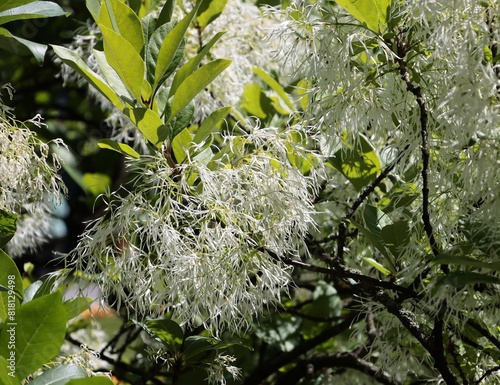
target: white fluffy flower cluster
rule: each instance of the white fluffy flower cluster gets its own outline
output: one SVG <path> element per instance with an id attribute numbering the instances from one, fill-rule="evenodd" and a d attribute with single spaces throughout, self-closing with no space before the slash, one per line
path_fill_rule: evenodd
<path id="1" fill-rule="evenodd" d="M 456 232 L 458 218 L 471 215 L 471 207 L 481 202 L 481 221 L 490 217 L 488 226 L 494 224 L 499 212 L 496 201 L 499 193 L 500 177 L 498 170 L 498 142 L 500 135 L 499 91 L 500 87 L 500 63 L 494 58 L 499 44 L 498 21 L 500 2 L 426 0 L 418 1 L 392 2 L 392 19 L 400 19 L 389 35 L 377 34 L 361 26 L 357 20 L 333 3 L 297 1 L 286 11 L 288 19 L 274 35 L 282 39 L 282 56 L 287 59 L 297 75 L 309 77 L 314 85 L 311 90 L 311 116 L 322 126 L 328 145 L 324 150 L 329 157 L 345 145 L 347 137 L 364 133 L 375 146 L 384 150 L 380 155 L 382 166 L 394 160 L 394 155 L 406 147 L 404 160 L 394 170 L 401 175 L 408 173 L 411 167 L 419 168 L 421 156 L 421 113 L 415 95 L 409 91 L 403 72 L 414 88 L 419 88 L 425 108 L 431 158 L 429 186 L 432 200 L 431 213 L 438 237 L 444 243 L 461 236 Z M 420 174 L 415 173 L 415 179 L 409 182 L 421 188 Z M 420 200 L 416 200 L 413 205 L 417 212 Z"/>
<path id="2" fill-rule="evenodd" d="M 225 373 L 231 375 L 234 380 L 240 379 L 241 375 L 241 369 L 231 364 L 236 360 L 233 356 L 225 355 L 218 355 L 215 359 L 210 365 L 207 369 L 208 376 L 207 379 L 209 384 L 215 384 L 226 385 Z"/>
<path id="3" fill-rule="evenodd" d="M 224 36 L 214 46 L 211 50 L 211 55 L 216 58 L 220 57 L 233 60 L 231 65 L 210 84 L 205 92 L 200 93 L 197 99 L 196 119 L 203 120 L 214 110 L 223 106 L 231 106 L 237 108 L 246 84 L 251 83 L 255 75 L 251 69 L 255 66 L 268 71 L 279 69 L 279 63 L 275 58 L 273 43 L 267 39 L 269 32 L 278 26 L 278 20 L 271 12 L 265 17 L 259 7 L 252 2 L 242 1 L 228 1 L 221 15 L 211 23 L 201 32 L 195 29 L 190 30 L 191 34 L 188 38 L 188 48 L 195 51 L 199 50 L 198 43 L 206 44 L 217 32 L 225 31 Z"/>
<path id="4" fill-rule="evenodd" d="M 46 241 L 50 233 L 51 212 L 53 209 L 48 202 L 58 202 L 61 198 L 61 192 L 65 192 L 65 188 L 57 171 L 60 167 L 58 157 L 49 152 L 49 145 L 39 140 L 33 131 L 28 128 L 25 123 L 17 121 L 10 113 L 2 113 L 0 117 L 0 208 L 7 211 L 18 215 L 16 233 L 6 246 L 8 253 L 13 257 L 19 256 L 28 251 L 33 251 L 41 244 Z M 34 125 L 41 125 L 40 117 L 36 116 L 31 121 Z M 63 143 L 55 140 L 56 145 Z"/>
<path id="5" fill-rule="evenodd" d="M 108 196 L 108 207 L 104 215 L 88 226 L 78 246 L 69 256 L 70 265 L 89 279 L 99 284 L 105 295 L 114 295 L 118 304 L 125 303 L 138 317 L 159 315 L 172 310 L 175 320 L 182 324 L 202 322 L 207 326 L 213 326 L 215 330 L 228 329 L 234 332 L 248 328 L 253 317 L 266 307 L 279 302 L 282 291 L 287 289 L 290 282 L 289 269 L 279 258 L 298 255 L 304 234 L 313 223 L 312 214 L 313 191 L 316 184 L 315 176 L 304 176 L 287 158 L 293 146 L 299 148 L 287 136 L 273 129 L 261 129 L 250 135 L 226 138 L 226 154 L 217 162 L 210 163 L 211 167 L 195 161 L 173 167 L 162 153 L 129 161 L 130 170 L 138 175 L 130 192 L 121 191 Z"/>

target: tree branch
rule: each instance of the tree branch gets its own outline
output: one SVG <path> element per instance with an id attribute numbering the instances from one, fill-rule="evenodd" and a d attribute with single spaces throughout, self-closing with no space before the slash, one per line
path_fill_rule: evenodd
<path id="1" fill-rule="evenodd" d="M 306 341 L 291 351 L 280 355 L 271 361 L 266 361 L 263 365 L 259 365 L 253 373 L 245 379 L 243 385 L 259 385 L 265 379 L 272 374 L 278 371 L 282 367 L 294 361 L 302 355 L 317 346 L 325 342 L 348 329 L 358 317 L 358 313 L 354 312 L 342 322 L 335 325 L 321 333 L 317 336 Z"/>
<path id="2" fill-rule="evenodd" d="M 387 385 L 399 385 L 400 382 L 392 378 L 390 374 L 373 364 L 361 358 L 352 352 L 335 352 L 337 353 L 317 354 L 310 358 L 302 360 L 292 369 L 280 376 L 276 381 L 276 385 L 287 385 L 292 383 L 296 383 L 298 378 L 302 378 L 319 369 L 336 367 L 353 369 L 361 372 L 382 384 Z"/>

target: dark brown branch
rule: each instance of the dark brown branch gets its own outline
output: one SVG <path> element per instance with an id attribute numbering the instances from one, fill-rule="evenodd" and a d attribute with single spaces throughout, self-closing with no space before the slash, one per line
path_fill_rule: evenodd
<path id="1" fill-rule="evenodd" d="M 323 274 L 335 276 L 341 278 L 348 278 L 365 283 L 374 287 L 382 288 L 406 294 L 409 294 L 409 290 L 406 288 L 386 281 L 382 281 L 368 276 L 351 271 L 346 268 L 339 267 L 331 268 L 323 267 L 306 263 L 301 261 L 285 258 L 286 259 L 280 258 L 273 253 L 266 250 L 270 255 L 280 260 L 286 264 L 304 269 L 304 270 L 311 271 Z"/>
<path id="2" fill-rule="evenodd" d="M 280 376 L 276 381 L 276 385 L 285 385 L 297 383 L 297 379 L 305 377 L 312 374 L 319 369 L 326 368 L 334 368 L 336 367 L 353 369 L 361 372 L 382 384 L 387 385 L 399 385 L 400 382 L 392 378 L 390 374 L 373 364 L 361 358 L 352 352 L 335 352 L 337 353 L 317 354 L 310 358 L 302 360 L 292 369 Z"/>
<path id="3" fill-rule="evenodd" d="M 422 220 L 424 225 L 424 229 L 428 238 L 432 251 L 435 256 L 439 255 L 439 250 L 437 242 L 434 236 L 433 227 L 431 223 L 429 209 L 429 162 L 430 158 L 429 145 L 428 118 L 428 114 L 423 95 L 420 87 L 413 85 L 407 65 L 404 59 L 406 52 L 402 48 L 398 47 L 398 57 L 397 61 L 401 77 L 405 83 L 408 91 L 415 96 L 419 107 L 420 121 L 421 147 L 422 163 L 423 163 L 421 172 L 422 180 Z"/>
<path id="4" fill-rule="evenodd" d="M 161 385 L 165 383 L 155 377 L 154 371 L 144 371 L 132 365 L 127 364 L 122 361 L 119 361 L 101 352 L 98 358 L 109 363 L 113 366 L 114 370 L 112 371 L 116 374 L 120 373 L 128 373 L 139 376 L 144 382 L 150 381 L 154 384 Z M 78 341 L 68 334 L 66 334 L 65 339 L 71 343 L 76 346 L 82 346 L 82 343 Z M 133 383 L 127 376 L 119 376 L 124 380 Z"/>
<path id="5" fill-rule="evenodd" d="M 378 302 L 385 306 L 388 311 L 397 317 L 402 324 L 421 344 L 430 354 L 434 360 L 434 366 L 441 374 L 445 382 L 449 385 L 459 385 L 459 382 L 451 370 L 444 356 L 443 348 L 442 323 L 442 313 L 437 320 L 432 335 L 428 335 L 422 328 L 411 311 L 405 309 L 398 303 L 384 293 L 376 293 L 374 297 Z"/>
<path id="6" fill-rule="evenodd" d="M 467 322 L 467 324 L 474 328 L 476 330 L 493 344 L 496 348 L 500 350 L 500 340 L 499 340 L 492 335 L 488 330 L 484 328 L 473 320 L 469 319 Z"/>
<path id="7" fill-rule="evenodd" d="M 475 384 L 478 385 L 485 379 L 489 376 L 495 372 L 496 372 L 500 371 L 500 366 L 495 366 L 497 367 L 492 368 L 487 371 L 477 380 Z"/>

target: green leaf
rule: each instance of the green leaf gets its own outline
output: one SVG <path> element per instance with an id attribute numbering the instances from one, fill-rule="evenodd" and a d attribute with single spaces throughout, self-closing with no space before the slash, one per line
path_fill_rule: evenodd
<path id="1" fill-rule="evenodd" d="M 158 16 L 156 23 L 158 27 L 162 25 L 171 21 L 174 9 L 175 1 L 176 0 L 166 0 L 166 1 Z"/>
<path id="2" fill-rule="evenodd" d="M 15 370 L 15 365 L 10 365 L 6 358 L 0 356 L 0 384 L 5 385 L 21 385 L 21 384 L 20 380 L 16 377 Z"/>
<path id="3" fill-rule="evenodd" d="M 273 104 L 273 100 L 266 95 L 263 90 L 258 84 L 250 83 L 245 86 L 242 98 L 241 105 L 250 115 L 258 117 L 260 119 L 265 119 L 268 115 L 273 114 L 275 110 Z"/>
<path id="4" fill-rule="evenodd" d="M 202 4 L 199 9 L 196 20 L 201 28 L 203 29 L 221 15 L 227 3 L 227 0 L 206 0 L 201 2 Z"/>
<path id="5" fill-rule="evenodd" d="M 67 385 L 113 385 L 113 383 L 108 377 L 100 376 L 97 376 L 93 377 L 78 379 L 72 379 L 65 384 Z"/>
<path id="6" fill-rule="evenodd" d="M 6 211 L 0 208 L 0 247 L 4 247 L 11 239 L 14 235 L 16 231 L 17 214 Z"/>
<path id="7" fill-rule="evenodd" d="M 137 159 L 141 157 L 140 156 L 133 148 L 128 145 L 124 143 L 119 143 L 109 139 L 103 139 L 98 142 L 98 145 L 100 148 L 112 150 L 117 152 L 123 155 Z"/>
<path id="8" fill-rule="evenodd" d="M 161 148 L 163 142 L 167 137 L 168 133 L 167 130 L 167 126 L 163 124 L 163 122 L 157 113 L 149 109 L 143 108 L 135 108 L 131 109 L 125 109 L 124 113 L 127 115 L 132 122 L 139 130 L 143 134 L 146 139 L 158 148 Z"/>
<path id="9" fill-rule="evenodd" d="M 100 8 L 101 8 L 100 4 L 100 0 L 86 0 L 86 6 L 92 16 L 94 20 L 98 20 L 100 12 Z"/>
<path id="10" fill-rule="evenodd" d="M 437 281 L 437 286 L 447 285 L 451 286 L 460 287 L 467 285 L 474 284 L 500 284 L 500 278 L 493 276 L 472 272 L 451 272 Z"/>
<path id="11" fill-rule="evenodd" d="M 364 25 L 373 32 L 378 33 L 381 31 L 381 27 L 386 27 L 387 23 L 386 18 L 387 10 L 391 3 L 391 0 L 336 0 L 336 3 L 343 8 Z"/>
<path id="12" fill-rule="evenodd" d="M 93 86 L 115 106 L 120 110 L 123 110 L 125 106 L 123 102 L 116 93 L 99 75 L 92 71 L 82 59 L 74 52 L 64 47 L 52 45 L 52 47 L 57 56 L 66 64 L 72 68 L 83 77 Z"/>
<path id="13" fill-rule="evenodd" d="M 107 61 L 117 73 L 122 81 L 134 97 L 141 102 L 141 94 L 145 73 L 145 64 L 140 55 L 136 52 L 134 48 L 126 39 L 107 27 L 101 26 L 101 30 L 104 41 L 104 51 Z"/>
<path id="14" fill-rule="evenodd" d="M 37 0 L 3 0 L 0 4 L 0 12 L 10 9 L 25 5 L 31 3 L 32 3 Z"/>
<path id="15" fill-rule="evenodd" d="M 368 257 L 365 257 L 362 259 L 371 265 L 383 274 L 386 275 L 386 276 L 391 274 L 391 271 L 386 268 L 381 264 L 372 258 Z"/>
<path id="16" fill-rule="evenodd" d="M 140 55 L 144 46 L 144 37 L 141 22 L 136 13 L 125 3 L 119 0 L 110 0 L 111 10 L 105 6 L 108 13 L 112 12 L 116 23 L 117 31 L 115 31 L 125 39 L 134 49 Z M 102 3 L 106 6 L 106 1 Z"/>
<path id="17" fill-rule="evenodd" d="M 175 94 L 172 103 L 172 110 L 168 121 L 172 120 L 175 115 L 179 112 L 201 91 L 209 84 L 224 70 L 230 65 L 231 61 L 224 59 L 217 59 L 201 67 L 186 78 L 180 85 Z"/>
<path id="18" fill-rule="evenodd" d="M 169 134 L 169 138 L 174 137 L 181 131 L 188 126 L 194 114 L 194 103 L 189 103 L 185 108 L 178 113 L 170 123 L 170 128 L 171 132 Z"/>
<path id="19" fill-rule="evenodd" d="M 178 352 L 180 349 L 184 340 L 184 333 L 182 329 L 178 324 L 171 320 L 162 319 L 160 320 L 152 320 L 148 321 L 144 324 L 149 331 L 153 333 L 154 337 L 163 342 L 169 348 L 171 352 Z"/>
<path id="20" fill-rule="evenodd" d="M 224 32 L 219 32 L 208 42 L 196 56 L 192 58 L 182 66 L 179 69 L 175 74 L 170 89 L 169 94 L 169 98 L 174 95 L 179 86 L 196 68 L 209 51 L 212 46 L 226 33 Z"/>
<path id="21" fill-rule="evenodd" d="M 359 191 L 373 181 L 381 170 L 380 160 L 374 147 L 365 136 L 360 134 L 356 143 L 349 146 L 349 148 L 339 150 L 333 157 L 329 159 L 330 163 L 338 170 L 352 183 L 355 188 Z"/>
<path id="22" fill-rule="evenodd" d="M 26 303 L 34 299 L 35 295 L 42 285 L 44 283 L 40 280 L 37 280 L 28 286 L 24 291 L 23 299 L 23 303 Z"/>
<path id="23" fill-rule="evenodd" d="M 38 369 L 44 364 L 57 355 L 64 341 L 66 328 L 66 316 L 64 307 L 62 303 L 62 296 L 60 292 L 55 293 L 38 298 L 20 306 L 15 313 L 16 325 L 11 326 L 7 323 L 0 333 L 0 355 L 11 354 L 8 345 L 11 333 L 15 333 L 16 372 L 19 378 L 24 378 Z"/>
<path id="24" fill-rule="evenodd" d="M 290 110 L 289 112 L 295 111 L 296 109 L 293 103 L 288 96 L 288 95 L 281 85 L 271 76 L 267 73 L 261 69 L 257 67 L 253 67 L 253 72 L 261 78 L 271 89 L 275 91 L 278 96 L 283 100 Z"/>
<path id="25" fill-rule="evenodd" d="M 86 310 L 88 310 L 90 305 L 94 300 L 90 298 L 78 297 L 63 303 L 66 313 L 66 320 L 68 321 L 76 317 Z"/>
<path id="26" fill-rule="evenodd" d="M 0 48 L 11 52 L 15 54 L 24 56 L 33 55 L 39 64 L 43 64 L 44 59 L 47 48 L 46 45 L 33 42 L 13 35 L 5 28 L 0 28 Z"/>
<path id="27" fill-rule="evenodd" d="M 172 143 L 172 148 L 174 153 L 175 159 L 177 163 L 181 163 L 188 157 L 190 147 L 192 143 L 192 137 L 190 132 L 186 127 L 178 134 L 173 138 Z"/>
<path id="28" fill-rule="evenodd" d="M 155 82 L 155 73 L 160 50 L 168 36 L 174 27 L 174 23 L 170 22 L 162 25 L 154 31 L 148 40 L 146 47 L 145 55 L 148 81 L 154 84 Z M 182 59 L 183 55 L 184 55 L 185 43 L 184 39 L 182 39 L 168 67 L 161 77 L 157 80 L 156 84 L 159 87 L 177 67 Z"/>
<path id="29" fill-rule="evenodd" d="M 12 294 L 4 291 L 0 292 L 0 319 L 7 322 L 16 322 L 15 318 L 17 314 L 11 313 L 9 315 L 9 310 L 15 312 L 15 309 L 12 304 L 15 303 L 16 307 L 19 305 L 19 297 L 23 291 L 22 279 L 15 263 L 4 251 L 0 249 L 0 284 L 7 289 L 13 289 L 16 294 L 16 298 L 13 301 Z M 12 285 L 12 280 L 13 282 L 13 288 Z M 11 304 L 9 308 L 9 303 Z"/>
<path id="30" fill-rule="evenodd" d="M 198 129 L 193 139 L 193 143 L 199 144 L 203 143 L 217 128 L 217 124 L 227 116 L 231 112 L 232 108 L 230 107 L 224 107 L 214 111 L 206 118 Z"/>
<path id="31" fill-rule="evenodd" d="M 172 30 L 165 38 L 160 48 L 156 64 L 153 89 L 156 90 L 160 84 L 175 57 L 177 51 L 181 45 L 185 34 L 192 20 L 196 14 L 201 3 L 201 1 L 199 1 L 192 11 L 185 16 Z"/>
<path id="32" fill-rule="evenodd" d="M 407 245 L 410 238 L 411 233 L 408 221 L 397 221 L 392 224 L 382 227 L 380 234 L 382 239 L 384 243 L 395 256 L 398 257 L 400 256 L 403 248 Z"/>
<path id="33" fill-rule="evenodd" d="M 53 2 L 47 1 L 38 1 L 25 5 L 21 6 L 1 12 L 0 13 L 0 24 L 2 24 L 16 20 L 21 20 L 29 19 L 61 16 L 66 14 L 62 8 L 57 4 Z"/>
<path id="34" fill-rule="evenodd" d="M 438 265 L 442 264 L 453 265 L 468 266 L 480 268 L 488 269 L 496 271 L 500 271 L 500 262 L 494 262 L 490 263 L 481 261 L 468 257 L 459 255 L 447 254 L 439 254 L 432 262 L 433 265 Z"/>
<path id="35" fill-rule="evenodd" d="M 386 247 L 381 240 L 379 231 L 378 235 L 375 234 L 371 231 L 355 221 L 351 219 L 350 223 L 358 229 L 376 249 L 380 251 L 384 257 L 389 258 L 389 252 Z"/>
<path id="36" fill-rule="evenodd" d="M 82 179 L 83 184 L 85 185 L 88 190 L 92 195 L 97 196 L 107 191 L 111 183 L 111 179 L 108 174 L 98 173 L 84 173 Z"/>
<path id="37" fill-rule="evenodd" d="M 58 365 L 51 368 L 45 371 L 39 376 L 34 379 L 35 380 L 29 382 L 29 385 L 65 385 L 70 379 L 83 378 L 87 378 L 88 376 L 85 370 L 79 366 L 75 364 L 68 364 L 66 365 Z"/>
<path id="38" fill-rule="evenodd" d="M 104 77 L 106 82 L 121 99 L 131 105 L 134 103 L 134 98 L 125 85 L 115 70 L 109 64 L 106 59 L 104 52 L 95 50 L 93 50 L 93 53 L 100 70 Z"/>

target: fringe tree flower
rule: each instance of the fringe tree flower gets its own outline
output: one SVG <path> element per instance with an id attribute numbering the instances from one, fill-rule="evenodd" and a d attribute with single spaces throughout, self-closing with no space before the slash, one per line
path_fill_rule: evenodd
<path id="1" fill-rule="evenodd" d="M 290 283 L 290 269 L 279 258 L 298 256 L 304 234 L 312 224 L 312 201 L 316 180 L 315 174 L 305 177 L 287 158 L 294 151 L 303 150 L 286 135 L 273 129 L 262 129 L 246 136 L 226 137 L 226 154 L 208 166 L 198 161 L 172 166 L 162 152 L 129 162 L 130 171 L 138 173 L 133 186 L 128 192 L 123 190 L 106 196 L 107 206 L 106 213 L 88 226 L 77 247 L 68 257 L 69 265 L 91 280 L 99 284 L 105 296 L 114 295 L 118 305 L 124 304 L 139 317 L 157 316 L 172 310 L 174 319 L 182 324 L 194 324 L 202 321 L 206 326 L 213 326 L 216 332 L 224 328 L 234 332 L 250 327 L 253 317 L 266 307 L 275 305 Z"/>
<path id="2" fill-rule="evenodd" d="M 36 137 L 35 133 L 29 129 L 25 122 L 18 122 L 6 108 L 0 108 L 4 113 L 0 114 L 0 208 L 7 211 L 18 215 L 16 233 L 6 246 L 7 251 L 14 257 L 22 255 L 25 251 L 32 251 L 47 240 L 49 233 L 52 207 L 46 202 L 59 202 L 61 193 L 65 193 L 65 188 L 57 171 L 60 167 L 58 156 L 50 153 L 48 144 L 44 143 Z M 38 126 L 42 125 L 41 118 L 37 116 L 29 122 Z M 61 145 L 62 141 L 54 139 L 53 143 Z M 0 100 L 0 105 L 4 104 Z"/>

